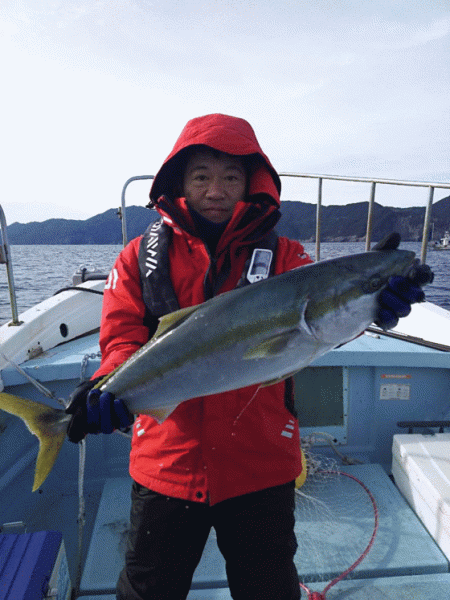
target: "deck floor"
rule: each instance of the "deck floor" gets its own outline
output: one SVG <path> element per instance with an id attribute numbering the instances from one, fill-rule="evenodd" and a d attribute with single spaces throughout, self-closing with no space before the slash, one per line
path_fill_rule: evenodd
<path id="1" fill-rule="evenodd" d="M 450 585 L 449 565 L 447 560 L 380 465 L 359 465 L 345 469 L 358 477 L 374 494 L 379 511 L 380 525 L 374 545 L 366 558 L 352 575 L 350 581 L 341 582 L 329 592 L 329 598 L 338 600 L 342 592 L 347 600 L 410 599 L 448 600 Z M 80 593 L 88 598 L 91 593 L 98 600 L 100 594 L 113 594 L 119 571 L 123 565 L 130 504 L 130 492 L 131 482 L 129 478 L 108 479 L 103 490 L 91 542 L 84 569 Z M 203 557 L 195 573 L 189 600 L 227 600 L 231 598 L 228 592 L 224 561 L 217 547 L 213 530 L 208 540 Z M 330 544 L 340 548 L 364 529 L 373 530 L 373 513 L 357 515 L 355 510 L 355 518 L 342 524 L 330 539 Z M 307 582 L 318 578 L 316 557 L 298 551 L 296 558 L 296 564 L 301 580 Z M 329 579 L 349 566 L 344 555 L 342 564 L 336 563 L 328 572 L 322 567 L 320 574 L 325 583 L 308 583 L 313 590 L 322 591 Z M 298 539 L 311 527 L 316 525 L 299 519 L 296 524 L 296 532 Z M 349 486 L 349 502 L 351 505 L 354 490 Z M 414 596 L 405 592 L 414 585 Z"/>
<path id="2" fill-rule="evenodd" d="M 431 600 L 449 600 L 450 574 L 439 574 L 391 577 L 371 580 L 353 580 L 349 582 L 341 582 L 327 594 L 327 600 Z M 232 600 L 228 589 L 213 589 L 209 590 L 192 590 L 186 600 Z M 78 600 L 115 600 L 115 593 L 101 596 L 95 595 L 84 596 Z M 312 591 L 322 591 L 323 587 L 312 585 Z M 307 596 L 305 592 L 302 592 L 302 600 L 306 600 Z"/>

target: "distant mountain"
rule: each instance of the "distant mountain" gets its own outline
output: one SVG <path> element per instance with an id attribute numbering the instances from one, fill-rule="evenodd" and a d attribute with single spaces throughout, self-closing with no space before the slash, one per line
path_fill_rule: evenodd
<path id="1" fill-rule="evenodd" d="M 368 210 L 368 202 L 350 204 L 343 206 L 322 206 L 321 229 L 321 241 L 357 241 L 365 239 Z M 420 241 L 422 236 L 425 207 L 400 208 L 386 207 L 375 203 L 373 213 L 372 238 L 375 242 L 390 232 L 395 231 L 400 233 L 402 240 L 407 241 Z M 306 242 L 315 241 L 316 205 L 288 201 L 282 203 L 282 210 L 283 216 L 278 227 L 278 231 L 289 237 Z M 450 196 L 437 202 L 433 205 L 431 219 L 434 225 L 434 239 L 440 238 L 450 227 Z"/>
<path id="2" fill-rule="evenodd" d="M 111 209 L 103 213 L 85 220 L 51 219 L 41 222 L 33 222 L 25 224 L 14 223 L 7 228 L 10 245 L 11 244 L 120 244 L 122 240 L 122 224 L 119 218 L 117 209 Z M 143 207 L 131 206 L 126 209 L 128 239 L 135 237 L 143 232 L 150 223 L 158 218 L 159 214 Z"/>
<path id="3" fill-rule="evenodd" d="M 122 240 L 121 222 L 115 209 L 110 210 L 86 220 L 51 219 L 43 222 L 34 222 L 25 224 L 15 223 L 7 227 L 10 244 L 120 244 Z M 367 201 L 340 206 L 322 206 L 321 241 L 354 241 L 363 240 L 365 236 L 368 207 Z M 372 233 L 372 238 L 375 242 L 391 231 L 398 231 L 404 241 L 417 241 L 421 239 L 425 211 L 424 207 L 402 208 L 385 207 L 375 203 Z M 306 242 L 315 241 L 316 205 L 293 201 L 283 201 L 281 207 L 282 217 L 277 227 L 278 234 Z M 143 233 L 148 225 L 159 217 L 156 212 L 136 205 L 126 208 L 128 240 Z M 450 226 L 450 196 L 433 204 L 431 220 L 434 224 L 434 239 L 439 239 Z"/>

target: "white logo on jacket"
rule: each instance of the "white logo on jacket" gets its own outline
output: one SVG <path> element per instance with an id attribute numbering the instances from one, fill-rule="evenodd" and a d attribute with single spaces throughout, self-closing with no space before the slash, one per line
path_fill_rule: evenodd
<path id="1" fill-rule="evenodd" d="M 281 436 L 292 438 L 295 430 L 295 421 L 291 419 L 290 418 L 289 423 L 288 422 L 285 426 L 282 432 L 281 431 Z"/>
<path id="2" fill-rule="evenodd" d="M 119 277 L 117 268 L 113 268 L 109 275 L 104 289 L 107 290 L 112 289 L 112 290 L 116 289 L 117 282 Z"/>
<path id="3" fill-rule="evenodd" d="M 153 224 L 150 230 L 149 237 L 147 241 L 147 249 L 145 265 L 147 267 L 146 278 L 156 269 L 157 265 L 157 261 L 156 257 L 157 255 L 158 239 L 158 232 L 163 222 L 159 221 Z"/>

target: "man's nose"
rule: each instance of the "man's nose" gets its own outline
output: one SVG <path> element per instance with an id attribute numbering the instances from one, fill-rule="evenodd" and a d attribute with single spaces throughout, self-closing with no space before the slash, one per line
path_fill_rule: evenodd
<path id="1" fill-rule="evenodd" d="M 223 183 L 220 178 L 213 178 L 210 182 L 207 191 L 207 197 L 214 199 L 220 199 L 224 197 L 224 187 Z"/>

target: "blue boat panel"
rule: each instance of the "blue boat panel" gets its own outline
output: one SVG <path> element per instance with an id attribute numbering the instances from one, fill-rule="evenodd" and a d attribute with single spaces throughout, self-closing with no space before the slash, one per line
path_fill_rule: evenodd
<path id="1" fill-rule="evenodd" d="M 348 429 L 347 442 L 344 452 L 353 456 L 360 452 L 369 456 L 369 462 L 383 464 L 389 472 L 392 461 L 392 435 L 405 432 L 396 425 L 399 421 L 432 419 L 443 420 L 449 412 L 448 393 L 450 386 L 450 369 L 436 368 L 432 370 L 418 367 L 380 366 L 382 367 L 354 367 L 349 369 Z M 395 397 L 384 391 L 398 385 L 405 393 Z"/>
<path id="2" fill-rule="evenodd" d="M 381 336 L 377 337 L 363 335 L 314 361 L 313 366 L 384 366 L 389 365 L 411 367 L 450 368 L 450 352 L 445 352 L 404 341 Z M 44 382 L 49 381 L 75 378 L 79 376 L 81 362 L 85 357 L 89 357 L 85 376 L 90 377 L 99 366 L 99 356 L 98 334 L 92 334 L 56 347 L 21 365 L 26 372 Z M 25 380 L 12 366 L 2 370 L 2 378 L 5 387 L 19 385 Z"/>
<path id="3" fill-rule="evenodd" d="M 444 368 L 450 367 L 450 353 L 381 335 L 375 337 L 371 335 L 363 335 L 339 348 L 334 350 L 319 358 L 311 364 L 315 366 L 341 365 L 346 366 L 382 366 L 387 365 L 417 367 Z"/>
<path id="4" fill-rule="evenodd" d="M 62 535 L 58 532 L 43 531 L 33 533 L 0 535 L 0 600 L 29 600 L 41 598 L 47 591 L 50 578 L 62 541 Z M 60 599 L 69 597 L 67 593 Z"/>
<path id="5" fill-rule="evenodd" d="M 93 595 L 78 597 L 78 600 L 116 600 L 116 595 L 114 594 L 108 594 L 106 595 Z"/>
<path id="6" fill-rule="evenodd" d="M 374 546 L 366 558 L 357 569 L 354 577 L 369 578 L 438 573 L 448 572 L 448 562 L 380 465 L 359 465 L 344 469 L 364 481 L 375 496 L 380 516 L 380 526 Z M 130 505 L 131 482 L 129 478 L 107 479 L 103 492 L 81 583 L 81 592 L 85 594 L 95 592 L 110 592 L 114 590 L 118 576 L 123 564 Z M 207 543 L 203 557 L 194 575 L 192 589 L 226 588 L 227 584 L 224 560 L 217 547 L 213 530 Z M 342 532 L 329 542 L 340 547 L 348 545 L 350 535 L 360 535 L 361 528 L 371 532 L 373 525 L 373 514 L 359 517 L 355 509 L 355 517 L 352 522 L 343 524 Z M 318 576 L 318 565 L 315 556 L 307 553 L 297 553 L 296 562 L 300 578 L 312 580 Z M 305 533 L 308 523 L 296 521 L 296 534 L 299 539 Z M 334 566 L 339 573 L 345 570 L 350 564 L 344 562 Z M 323 576 L 323 565 L 319 565 L 319 571 Z M 335 492 L 329 490 L 330 496 Z"/>
<path id="7" fill-rule="evenodd" d="M 450 574 L 439 574 L 408 576 L 391 577 L 368 580 L 352 580 L 339 583 L 330 590 L 327 596 L 333 600 L 428 600 L 449 600 Z M 186 600 L 232 600 L 228 589 L 199 590 L 191 590 Z M 311 591 L 323 591 L 325 585 L 311 585 Z M 306 592 L 302 591 L 302 599 L 306 599 Z M 96 600 L 92 597 L 79 600 Z M 113 600 L 113 597 L 105 597 L 104 600 Z"/>
<path id="8" fill-rule="evenodd" d="M 0 458 L 0 491 L 9 485 L 13 479 L 23 471 L 29 463 L 35 460 L 36 453 L 35 448 L 35 440 L 21 421 L 15 417 L 5 413 L 0 430 L 0 443 L 1 447 Z"/>
<path id="9" fill-rule="evenodd" d="M 25 372 L 43 382 L 57 380 L 79 378 L 82 361 L 85 357 L 89 357 L 87 360 L 86 377 L 90 377 L 99 366 L 100 359 L 97 355 L 99 351 L 98 334 L 94 334 L 74 340 L 56 347 L 43 353 L 37 357 L 25 362 L 21 365 Z M 24 377 L 17 370 L 12 367 L 7 367 L 1 371 L 1 377 L 5 387 L 19 385 L 25 381 Z"/>
<path id="10" fill-rule="evenodd" d="M 341 582 L 331 589 L 328 596 L 334 600 L 404 600 L 431 600 L 449 600 L 450 574 L 433 574 L 429 575 L 405 576 L 384 578 L 369 580 L 354 580 Z M 232 600 L 229 590 L 224 588 L 204 590 L 191 590 L 186 600 Z M 115 600 L 115 595 L 83 596 L 78 600 Z M 311 585 L 311 591 L 323 591 L 323 586 Z M 302 598 L 306 598 L 306 593 L 302 592 Z"/>
<path id="11" fill-rule="evenodd" d="M 123 565 L 131 501 L 130 497 L 131 491 L 131 478 L 109 478 L 104 486 L 92 535 L 92 540 L 85 563 L 80 588 L 80 593 L 102 592 L 109 592 L 115 589 L 119 573 Z"/>
<path id="12" fill-rule="evenodd" d="M 433 600 L 448 600 L 450 587 L 450 573 L 440 574 L 418 575 L 380 578 L 368 580 L 350 580 L 342 582 L 331 588 L 327 595 L 330 600 Z M 323 591 L 323 587 L 315 586 L 312 591 Z M 306 593 L 302 592 L 302 598 L 306 598 Z M 201 600 L 193 596 L 190 600 Z"/>
<path id="13" fill-rule="evenodd" d="M 373 493 L 379 514 L 379 525 L 374 544 L 365 559 L 356 567 L 354 577 L 361 578 L 387 577 L 395 575 L 406 575 L 448 572 L 448 562 L 442 553 L 381 466 L 377 464 L 349 466 L 341 469 L 359 479 Z M 352 557 L 347 551 L 353 539 L 364 539 L 364 546 L 368 543 L 374 527 L 374 519 L 373 508 L 360 488 L 353 480 L 343 477 L 338 477 L 338 481 L 332 480 L 317 492 L 317 498 L 323 501 L 334 517 L 333 504 L 338 495 L 344 494 L 353 510 L 350 519 L 347 510 L 339 528 L 332 527 L 327 541 L 330 548 L 329 554 L 332 559 L 327 573 L 328 564 L 321 564 L 321 556 L 315 556 L 313 545 L 306 545 L 299 549 L 297 567 L 301 579 L 305 581 L 316 581 L 319 576 L 325 580 L 330 580 L 346 570 L 359 555 Z M 315 530 L 321 527 L 320 515 L 310 517 L 296 523 L 296 533 L 300 547 L 303 541 L 302 536 L 314 540 L 316 536 Z M 361 506 L 356 502 L 356 498 L 361 499 Z"/>

